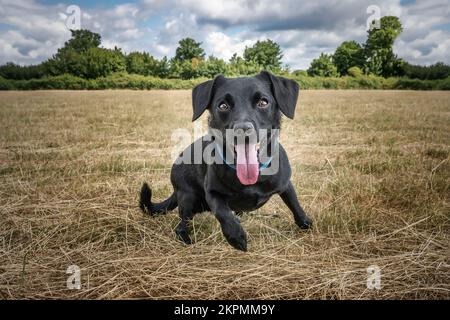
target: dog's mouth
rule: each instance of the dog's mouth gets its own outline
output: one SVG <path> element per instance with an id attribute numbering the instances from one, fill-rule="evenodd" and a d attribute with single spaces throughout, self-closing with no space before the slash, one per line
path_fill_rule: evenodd
<path id="1" fill-rule="evenodd" d="M 224 161 L 228 163 L 233 163 L 233 167 L 236 171 L 236 174 L 238 179 L 242 185 L 252 185 L 258 182 L 261 167 L 267 168 L 273 155 L 273 151 L 271 149 L 273 137 L 275 136 L 270 130 L 264 134 L 264 132 L 259 135 L 254 135 L 243 137 L 229 137 L 227 140 L 217 139 L 216 143 L 225 145 L 219 149 L 224 151 L 221 156 Z M 223 158 L 225 154 L 227 158 Z M 232 155 L 233 160 L 230 159 Z"/>
<path id="2" fill-rule="evenodd" d="M 258 153 L 260 145 L 259 143 L 246 143 L 242 144 L 237 144 L 234 148 L 236 160 L 236 168 L 237 176 L 242 185 L 252 185 L 256 183 L 258 179 L 259 175 L 259 166 Z"/>

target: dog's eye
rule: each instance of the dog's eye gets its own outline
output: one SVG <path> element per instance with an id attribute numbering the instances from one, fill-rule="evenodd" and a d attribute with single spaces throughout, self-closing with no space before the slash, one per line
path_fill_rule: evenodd
<path id="1" fill-rule="evenodd" d="M 219 105 L 218 108 L 220 111 L 226 111 L 230 108 L 229 107 L 226 103 L 223 103 Z"/>
<path id="2" fill-rule="evenodd" d="M 267 107 L 269 103 L 267 99 L 263 98 L 259 100 L 257 104 L 257 105 L 259 108 L 263 108 Z"/>

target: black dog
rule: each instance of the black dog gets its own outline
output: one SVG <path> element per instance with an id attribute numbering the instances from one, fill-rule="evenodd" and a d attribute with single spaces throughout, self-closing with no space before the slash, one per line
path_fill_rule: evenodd
<path id="1" fill-rule="evenodd" d="M 263 206 L 273 194 L 278 194 L 293 213 L 297 225 L 301 228 L 309 228 L 312 223 L 299 204 L 294 187 L 290 181 L 291 171 L 286 152 L 279 143 L 278 152 L 267 151 L 269 160 L 276 156 L 279 162 L 278 170 L 274 174 L 266 175 L 260 174 L 262 166 L 266 167 L 271 164 L 261 163 L 261 148 L 258 152 L 258 145 L 264 141 L 267 150 L 278 142 L 273 138 L 272 131 L 280 128 L 281 114 L 293 119 L 299 91 L 298 85 L 295 81 L 263 72 L 254 77 L 229 79 L 221 76 L 196 86 L 192 92 L 193 108 L 193 121 L 200 117 L 206 109 L 210 110 L 209 128 L 222 133 L 226 137 L 226 130 L 233 130 L 238 138 L 243 136 L 245 143 L 234 144 L 234 139 L 223 138 L 222 145 L 214 149 L 214 154 L 225 161 L 221 163 L 208 163 L 204 160 L 196 164 L 181 163 L 186 157 L 194 162 L 195 150 L 203 151 L 218 141 L 215 135 L 198 140 L 185 149 L 172 167 L 171 180 L 174 190 L 173 194 L 166 200 L 160 203 L 151 203 L 151 190 L 145 182 L 142 188 L 140 198 L 140 209 L 153 215 L 175 209 L 178 205 L 181 220 L 175 231 L 179 238 L 187 244 L 191 243 L 188 230 L 189 222 L 195 214 L 205 211 L 212 211 L 219 222 L 225 238 L 235 249 L 247 251 L 246 234 L 234 212 L 251 211 Z M 255 133 L 266 130 L 267 139 L 245 140 Z M 223 158 L 223 154 L 231 155 L 231 160 L 237 161 L 236 167 Z"/>

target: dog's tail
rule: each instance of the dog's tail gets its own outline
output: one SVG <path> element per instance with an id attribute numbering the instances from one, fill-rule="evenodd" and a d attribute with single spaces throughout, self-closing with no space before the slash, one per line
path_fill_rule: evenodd
<path id="1" fill-rule="evenodd" d="M 148 213 L 152 215 L 160 214 L 165 213 L 174 209 L 178 206 L 177 201 L 176 194 L 174 193 L 167 199 L 160 203 L 152 203 L 151 200 L 152 193 L 150 188 L 148 184 L 144 183 L 141 189 L 139 206 L 144 213 Z"/>

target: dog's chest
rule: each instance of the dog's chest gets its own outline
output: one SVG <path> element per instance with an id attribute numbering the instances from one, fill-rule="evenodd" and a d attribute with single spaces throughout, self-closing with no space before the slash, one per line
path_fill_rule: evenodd
<path id="1" fill-rule="evenodd" d="M 245 190 L 235 194 L 229 198 L 228 204 L 232 210 L 237 211 L 250 211 L 255 210 L 259 208 L 265 204 L 270 198 L 273 194 L 262 194 L 256 190 L 251 189 L 249 190 Z"/>

